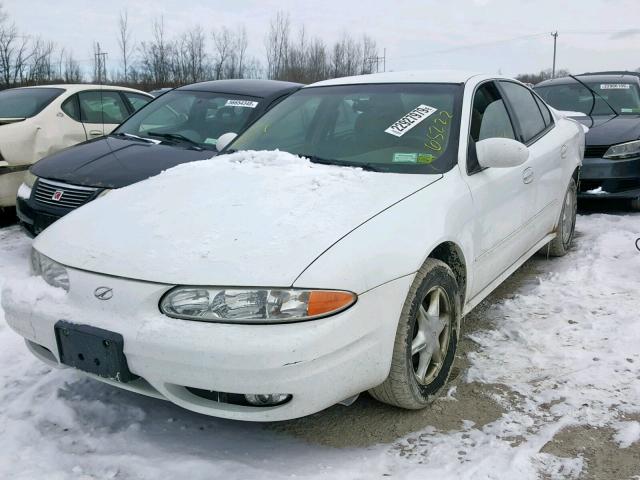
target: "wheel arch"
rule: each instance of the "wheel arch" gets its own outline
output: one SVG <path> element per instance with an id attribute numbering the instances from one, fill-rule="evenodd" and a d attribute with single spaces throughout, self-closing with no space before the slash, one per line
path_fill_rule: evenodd
<path id="1" fill-rule="evenodd" d="M 427 257 L 439 260 L 443 262 L 449 266 L 453 272 L 459 287 L 460 297 L 460 308 L 464 307 L 467 288 L 468 277 L 467 272 L 467 266 L 464 254 L 459 245 L 451 241 L 444 241 L 435 247 Z"/>

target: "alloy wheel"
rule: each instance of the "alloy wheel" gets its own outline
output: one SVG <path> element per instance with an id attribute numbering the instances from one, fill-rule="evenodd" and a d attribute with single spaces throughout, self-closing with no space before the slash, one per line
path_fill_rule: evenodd
<path id="1" fill-rule="evenodd" d="M 427 294 L 419 306 L 411 344 L 411 359 L 416 380 L 421 385 L 429 385 L 438 375 L 444 363 L 450 343 L 451 328 L 451 316 L 452 310 L 450 301 L 445 291 L 440 287 L 433 287 Z"/>

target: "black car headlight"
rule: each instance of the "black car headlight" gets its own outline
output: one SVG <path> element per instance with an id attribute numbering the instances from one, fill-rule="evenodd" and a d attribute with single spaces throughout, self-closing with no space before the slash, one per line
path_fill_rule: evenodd
<path id="1" fill-rule="evenodd" d="M 608 159 L 625 159 L 640 156 L 640 140 L 618 144 L 611 146 L 606 152 L 603 158 Z"/>

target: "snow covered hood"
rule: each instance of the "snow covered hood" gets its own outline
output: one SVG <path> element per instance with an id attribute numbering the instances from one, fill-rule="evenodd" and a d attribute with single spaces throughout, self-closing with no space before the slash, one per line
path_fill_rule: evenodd
<path id="1" fill-rule="evenodd" d="M 281 286 L 291 285 L 299 274 L 317 257 L 343 236 L 384 209 L 439 179 L 442 175 L 399 174 L 368 172 L 354 168 L 314 164 L 291 154 L 276 152 L 241 152 L 208 160 L 183 164 L 145 181 L 113 192 L 71 213 L 47 229 L 35 240 L 34 247 L 42 253 L 67 266 L 123 277 L 171 284 Z"/>

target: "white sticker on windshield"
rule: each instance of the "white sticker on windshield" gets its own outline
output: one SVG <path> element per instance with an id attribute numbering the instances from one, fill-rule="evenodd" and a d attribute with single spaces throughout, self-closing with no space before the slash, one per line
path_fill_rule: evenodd
<path id="1" fill-rule="evenodd" d="M 618 83 L 620 84 L 601 84 L 600 87 L 601 90 L 612 89 L 630 89 L 630 84 L 622 84 Z"/>
<path id="2" fill-rule="evenodd" d="M 408 131 L 437 111 L 436 108 L 425 105 L 420 105 L 387 128 L 385 132 L 400 138 Z"/>
<path id="3" fill-rule="evenodd" d="M 236 107 L 255 108 L 258 106 L 258 102 L 233 99 L 228 99 L 225 105 L 225 106 L 230 107 Z"/>

